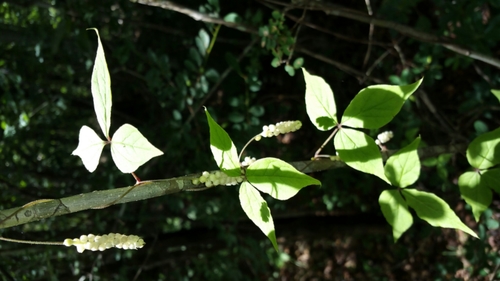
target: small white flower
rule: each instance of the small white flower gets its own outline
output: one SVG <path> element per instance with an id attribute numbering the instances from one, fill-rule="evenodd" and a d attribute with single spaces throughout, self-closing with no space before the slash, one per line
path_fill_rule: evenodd
<path id="1" fill-rule="evenodd" d="M 142 248 L 145 244 L 144 240 L 138 236 L 134 235 L 126 235 L 115 233 L 110 233 L 102 236 L 90 234 L 88 235 L 83 235 L 79 238 L 71 239 L 65 239 L 63 243 L 66 246 L 73 246 L 77 247 L 77 251 L 81 253 L 86 250 L 98 251 L 103 251 L 112 247 L 124 249 L 137 249 Z"/>
<path id="2" fill-rule="evenodd" d="M 256 158 L 255 157 L 251 157 L 247 156 L 245 157 L 243 162 L 241 162 L 241 165 L 247 167 L 245 166 L 249 166 L 256 161 Z"/>
<path id="3" fill-rule="evenodd" d="M 394 135 L 392 131 L 386 131 L 382 133 L 381 133 L 377 136 L 377 140 L 375 141 L 377 145 L 380 145 L 386 143 L 392 139 Z"/>

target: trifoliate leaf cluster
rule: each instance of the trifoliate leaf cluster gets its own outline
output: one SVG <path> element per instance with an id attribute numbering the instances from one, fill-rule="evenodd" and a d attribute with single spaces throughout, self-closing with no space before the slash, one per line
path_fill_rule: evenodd
<path id="1" fill-rule="evenodd" d="M 125 250 L 130 249 L 135 249 L 142 248 L 145 244 L 144 240 L 138 236 L 134 235 L 126 235 L 115 233 L 110 233 L 102 236 L 90 234 L 88 235 L 83 235 L 79 238 L 71 239 L 65 239 L 63 243 L 66 246 L 76 246 L 79 253 L 81 253 L 85 250 L 98 251 L 96 250 L 103 251 L 113 247 L 123 249 Z"/>
<path id="2" fill-rule="evenodd" d="M 392 131 L 386 131 L 382 133 L 381 133 L 377 136 L 377 140 L 375 140 L 376 144 L 378 145 L 386 143 L 392 139 L 394 135 Z"/>
<path id="3" fill-rule="evenodd" d="M 210 173 L 206 171 L 202 173 L 202 176 L 198 178 L 193 180 L 193 184 L 197 185 L 201 183 L 204 183 L 206 187 L 210 187 L 220 185 L 227 185 L 225 186 L 236 185 L 242 182 L 244 177 L 240 176 L 236 177 L 231 177 L 227 176 L 224 172 L 218 171 L 217 171 Z"/>
<path id="4" fill-rule="evenodd" d="M 301 128 L 302 124 L 301 121 L 285 121 L 274 124 L 263 126 L 263 131 L 254 140 L 258 141 L 263 137 L 270 137 L 277 136 L 280 134 L 285 134 L 287 133 L 296 131 Z"/>

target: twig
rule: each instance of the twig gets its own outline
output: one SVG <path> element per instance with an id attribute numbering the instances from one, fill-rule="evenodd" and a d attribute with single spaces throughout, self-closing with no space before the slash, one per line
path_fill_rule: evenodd
<path id="1" fill-rule="evenodd" d="M 197 21 L 218 24 L 231 28 L 254 34 L 258 34 L 258 30 L 251 26 L 244 24 L 224 21 L 223 19 L 217 18 L 180 5 L 171 1 L 149 0 L 131 0 L 129 1 L 149 6 L 159 7 L 160 8 L 177 12 L 184 14 L 192 18 Z"/>
<path id="2" fill-rule="evenodd" d="M 57 199 L 45 200 L 41 200 L 29 203 L 23 206 L 0 211 L 0 228 L 7 228 L 28 223 L 55 216 L 65 215 L 106 205 L 110 202 L 117 204 L 139 201 L 167 195 L 187 190 L 192 191 L 196 189 L 204 189 L 207 187 L 202 184 L 194 185 L 191 180 L 201 177 L 201 172 L 183 177 L 142 182 L 133 189 L 126 187 L 103 190 L 98 190 L 91 192 Z M 346 166 L 344 162 L 328 159 L 327 160 L 301 161 L 288 163 L 303 173 L 309 173 L 334 169 Z M 422 148 L 418 150 L 419 156 L 422 159 L 433 157 L 446 153 L 454 153 L 466 151 L 467 143 L 448 146 L 438 146 Z M 120 200 L 116 201 L 115 198 L 118 198 L 129 190 L 129 193 Z M 382 156 L 386 157 L 397 151 L 389 151 Z"/>
<path id="3" fill-rule="evenodd" d="M 360 82 L 368 79 L 377 83 L 384 83 L 384 81 L 380 79 L 374 77 L 370 77 L 366 75 L 366 74 L 355 69 L 347 65 L 318 54 L 318 53 L 307 50 L 309 49 L 301 48 L 297 47 L 296 50 L 298 52 L 303 53 L 319 60 L 327 63 L 332 65 L 345 72 L 356 77 Z"/>
<path id="4" fill-rule="evenodd" d="M 307 1 L 303 4 L 294 6 L 287 3 L 281 3 L 273 0 L 273 3 L 290 6 L 297 9 L 307 9 L 321 11 L 331 15 L 347 18 L 380 27 L 392 29 L 399 32 L 404 35 L 411 37 L 420 41 L 440 45 L 459 54 L 469 57 L 476 60 L 482 61 L 495 67 L 500 68 L 500 59 L 495 58 L 482 53 L 478 52 L 472 50 L 454 43 L 451 38 L 445 37 L 441 37 L 415 29 L 405 25 L 397 23 L 376 18 L 359 11 L 328 3 L 321 1 Z"/>
<path id="5" fill-rule="evenodd" d="M 366 54 L 364 59 L 362 68 L 364 69 L 366 65 L 368 62 L 370 56 L 372 45 L 371 41 L 372 41 L 373 34 L 374 30 L 374 25 L 372 24 L 370 24 L 369 31 L 368 42 L 368 46 Z M 368 14 L 369 16 L 373 16 L 373 12 L 371 7 L 370 0 L 365 0 L 366 5 Z"/>
<path id="6" fill-rule="evenodd" d="M 196 115 L 198 111 L 202 108 L 209 98 L 215 93 L 222 83 L 225 80 L 232 70 L 232 67 L 228 67 L 223 73 L 219 79 L 216 83 L 210 90 L 209 92 L 204 98 L 198 105 L 197 107 L 191 114 L 186 121 L 183 126 L 184 129 L 188 123 L 189 124 Z M 240 61 L 244 58 L 251 49 L 256 43 L 260 39 L 256 38 L 248 45 L 238 57 L 237 60 Z"/>

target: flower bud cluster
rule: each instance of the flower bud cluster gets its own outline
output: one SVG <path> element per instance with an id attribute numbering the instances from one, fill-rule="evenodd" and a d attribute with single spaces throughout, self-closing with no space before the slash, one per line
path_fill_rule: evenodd
<path id="1" fill-rule="evenodd" d="M 192 183 L 196 185 L 201 184 L 199 183 L 204 183 L 206 187 L 210 187 L 220 185 L 227 185 L 225 186 L 236 185 L 242 182 L 244 177 L 240 176 L 236 177 L 231 177 L 227 176 L 224 172 L 220 171 L 216 171 L 211 173 L 204 171 L 200 177 L 192 180 Z"/>
<path id="2" fill-rule="evenodd" d="M 126 235 L 115 233 L 110 233 L 102 236 L 90 234 L 88 235 L 83 235 L 79 238 L 71 239 L 65 239 L 63 244 L 68 247 L 73 245 L 77 247 L 77 251 L 81 253 L 85 250 L 98 251 L 96 250 L 103 251 L 113 247 L 127 250 L 128 249 L 135 249 L 142 248 L 145 244 L 144 240 L 138 236 L 134 235 Z"/>
<path id="3" fill-rule="evenodd" d="M 241 162 L 241 166 L 247 167 L 248 166 L 249 166 L 256 161 L 256 158 L 255 157 L 251 157 L 247 156 L 245 157 L 243 162 Z"/>
<path id="4" fill-rule="evenodd" d="M 381 133 L 377 136 L 377 140 L 375 140 L 376 144 L 379 145 L 386 143 L 392 139 L 394 135 L 392 131 L 386 131 L 382 133 Z"/>
<path id="5" fill-rule="evenodd" d="M 274 125 L 269 125 L 263 126 L 263 131 L 254 140 L 258 141 L 263 137 L 271 137 L 276 136 L 280 134 L 285 134 L 287 133 L 296 131 L 301 128 L 302 124 L 301 121 L 283 121 L 285 122 L 280 122 Z"/>

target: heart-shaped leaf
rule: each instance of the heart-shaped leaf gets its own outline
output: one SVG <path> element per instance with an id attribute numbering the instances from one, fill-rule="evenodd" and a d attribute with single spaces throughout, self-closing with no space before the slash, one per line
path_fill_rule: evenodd
<path id="1" fill-rule="evenodd" d="M 111 84 L 110 77 L 104 53 L 97 28 L 91 28 L 96 32 L 98 41 L 98 46 L 91 81 L 91 90 L 93 98 L 94 109 L 97 117 L 98 122 L 105 137 L 109 140 L 109 131 L 111 120 L 111 111 L 112 103 Z"/>
<path id="2" fill-rule="evenodd" d="M 466 155 L 470 165 L 476 168 L 481 169 L 486 169 L 494 166 L 500 163 L 500 128 L 487 133 L 481 135 L 476 138 L 469 144 Z"/>
<path id="3" fill-rule="evenodd" d="M 242 182 L 239 191 L 239 197 L 241 206 L 244 211 L 251 221 L 252 220 L 255 223 L 263 233 L 268 237 L 276 251 L 278 251 L 278 247 L 275 233 L 274 222 L 269 209 L 266 201 L 262 197 L 260 193 L 247 182 Z"/>
<path id="4" fill-rule="evenodd" d="M 98 165 L 100 157 L 102 150 L 106 143 L 96 134 L 94 130 L 87 126 L 83 126 L 80 130 L 79 137 L 79 142 L 78 146 L 72 153 L 72 154 L 80 157 L 86 169 L 91 173 L 95 170 Z"/>
<path id="5" fill-rule="evenodd" d="M 323 78 L 309 74 L 304 67 L 302 68 L 305 82 L 306 84 L 306 95 L 305 93 L 306 110 L 311 122 L 315 125 L 318 130 L 327 131 L 333 128 L 338 123 L 336 115 L 336 106 L 333 92 L 330 87 Z"/>
<path id="6" fill-rule="evenodd" d="M 420 161 L 417 150 L 418 146 L 420 142 L 420 136 L 407 146 L 403 148 L 393 155 L 388 159 L 384 168 L 385 174 L 390 181 L 392 185 L 404 188 L 414 183 L 418 178 L 420 174 L 420 167 L 421 169 Z"/>
<path id="7" fill-rule="evenodd" d="M 270 195 L 275 199 L 286 200 L 297 194 L 303 187 L 311 185 L 321 185 L 320 181 L 298 171 L 291 165 L 279 159 L 273 158 L 264 158 L 256 161 L 249 166 L 246 171 L 246 178 L 252 185 L 261 191 Z"/>
<path id="8" fill-rule="evenodd" d="M 215 160 L 219 168 L 229 176 L 241 176 L 240 164 L 236 148 L 233 143 L 227 132 L 214 121 L 210 115 L 207 109 L 205 107 L 205 111 L 207 118 L 208 122 L 210 131 L 210 147 Z"/>
<path id="9" fill-rule="evenodd" d="M 472 207 L 473 214 L 476 222 L 478 222 L 482 213 L 486 210 L 491 203 L 492 199 L 492 193 L 485 182 L 482 180 L 482 176 L 476 172 L 466 172 L 459 177 L 458 182 L 459 187 L 462 198 Z"/>
<path id="10" fill-rule="evenodd" d="M 477 234 L 464 224 L 444 200 L 431 193 L 420 191 L 413 189 L 403 189 L 402 192 L 409 206 L 412 207 L 420 218 L 426 221 L 431 225 L 436 227 L 451 228 L 462 230 L 474 237 L 478 238 Z"/>
<path id="11" fill-rule="evenodd" d="M 155 147 L 133 126 L 129 124 L 123 124 L 114 134 L 111 143 L 111 152 L 113 160 L 120 171 L 124 173 L 131 173 L 152 158 L 164 154 L 160 150 Z"/>
<path id="12" fill-rule="evenodd" d="M 379 149 L 372 138 L 364 133 L 353 129 L 343 128 L 335 135 L 334 141 L 334 145 L 341 160 L 351 167 L 362 172 L 372 174 L 380 178 L 390 184 L 390 183 L 384 173 L 383 160 Z"/>
<path id="13" fill-rule="evenodd" d="M 500 90 L 498 90 L 492 89 L 491 91 L 494 96 L 495 94 L 495 96 L 500 102 Z"/>
<path id="14" fill-rule="evenodd" d="M 408 206 L 406 202 L 397 190 L 384 190 L 380 195 L 379 199 L 379 203 L 382 212 L 388 223 L 392 226 L 393 232 L 394 242 L 396 242 L 406 230 L 410 228 L 413 223 L 413 217 L 409 211 Z"/>
<path id="15" fill-rule="evenodd" d="M 423 78 L 412 84 L 403 86 L 383 85 L 378 85 L 370 86 L 360 91 L 349 104 L 344 113 L 341 120 L 341 125 L 357 128 L 377 129 L 383 126 L 393 119 L 395 115 L 399 112 L 405 101 L 411 94 L 413 94 L 422 82 Z"/>

